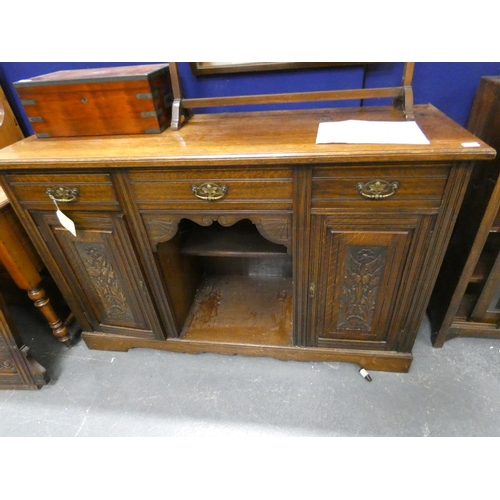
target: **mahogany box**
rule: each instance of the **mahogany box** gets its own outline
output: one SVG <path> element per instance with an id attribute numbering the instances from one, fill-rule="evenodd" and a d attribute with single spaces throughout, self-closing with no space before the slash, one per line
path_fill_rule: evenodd
<path id="1" fill-rule="evenodd" d="M 19 81 L 13 84 L 35 133 L 39 138 L 58 137 L 161 133 L 170 123 L 173 97 L 168 63 L 91 69 L 63 70 Z"/>

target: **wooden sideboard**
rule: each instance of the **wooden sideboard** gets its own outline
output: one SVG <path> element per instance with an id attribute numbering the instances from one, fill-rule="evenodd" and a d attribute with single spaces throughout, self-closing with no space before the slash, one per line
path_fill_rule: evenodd
<path id="1" fill-rule="evenodd" d="M 270 356 L 282 359 L 353 362 L 367 369 L 407 372 L 411 364 L 413 347 L 475 160 L 493 159 L 496 151 L 429 105 L 415 107 L 415 118 L 431 145 L 376 145 L 314 144 L 319 122 L 352 119 L 375 120 L 402 120 L 401 113 L 388 107 L 194 115 L 180 131 L 167 130 L 158 135 L 45 139 L 29 138 L 0 152 L 0 180 L 18 215 L 81 326 L 83 339 L 91 349 L 123 350 L 144 347 L 191 353 L 200 352 Z M 49 192 L 60 208 L 76 225 L 76 237 L 60 224 Z M 478 141 L 477 148 L 462 145 Z"/>

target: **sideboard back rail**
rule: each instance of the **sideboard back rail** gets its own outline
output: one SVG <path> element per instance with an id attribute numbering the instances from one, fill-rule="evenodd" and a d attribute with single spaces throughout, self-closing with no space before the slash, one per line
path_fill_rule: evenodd
<path id="1" fill-rule="evenodd" d="M 176 62 L 169 62 L 174 98 L 171 127 L 174 130 L 178 130 L 182 125 L 182 117 L 188 119 L 194 108 L 264 104 L 308 102 L 363 99 L 372 98 L 394 98 L 394 105 L 402 109 L 405 119 L 414 120 L 412 83 L 414 68 L 414 62 L 405 62 L 401 86 L 391 87 L 354 89 L 308 92 L 301 92 L 253 95 L 183 98 L 178 66 Z"/>

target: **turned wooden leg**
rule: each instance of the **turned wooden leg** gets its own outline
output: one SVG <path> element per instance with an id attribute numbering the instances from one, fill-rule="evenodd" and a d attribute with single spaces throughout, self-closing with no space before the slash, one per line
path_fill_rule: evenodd
<path id="1" fill-rule="evenodd" d="M 44 289 L 39 286 L 28 291 L 29 298 L 34 301 L 34 305 L 42 312 L 52 329 L 53 335 L 61 342 L 68 346 L 71 344 L 71 338 L 68 333 L 66 326 L 56 314 Z"/>
<path id="2" fill-rule="evenodd" d="M 44 266 L 39 256 L 29 240 L 7 199 L 5 197 L 2 204 L 0 200 L 0 261 L 19 288 L 26 291 L 36 307 L 40 310 L 47 320 L 56 338 L 66 345 L 70 346 L 71 340 L 65 324 L 56 314 L 45 291 L 41 286 L 42 278 L 38 270 Z"/>

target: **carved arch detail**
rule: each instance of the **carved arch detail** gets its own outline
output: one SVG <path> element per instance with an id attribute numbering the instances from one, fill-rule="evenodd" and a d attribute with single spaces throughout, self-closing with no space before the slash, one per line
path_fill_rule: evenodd
<path id="1" fill-rule="evenodd" d="M 150 242 L 154 249 L 160 243 L 168 241 L 174 237 L 178 229 L 178 224 L 181 217 L 163 216 L 156 214 L 145 214 L 143 219 Z"/>
<path id="2" fill-rule="evenodd" d="M 265 238 L 272 242 L 286 246 L 289 253 L 291 248 L 291 215 L 284 215 L 279 217 L 275 216 L 270 216 L 260 217 L 256 220 L 252 220 L 256 226 L 260 234 Z"/>
<path id="3" fill-rule="evenodd" d="M 261 235 L 269 241 L 286 246 L 289 252 L 291 247 L 291 214 L 275 215 L 265 215 L 240 212 L 232 214 L 209 214 L 185 213 L 181 215 L 161 214 L 144 214 L 143 219 L 149 239 L 154 250 L 159 243 L 166 242 L 173 238 L 177 232 L 179 223 L 181 219 L 188 219 L 202 226 L 209 226 L 216 222 L 225 227 L 229 227 L 244 219 L 248 219 L 254 224 Z"/>

